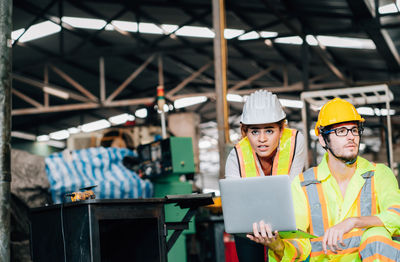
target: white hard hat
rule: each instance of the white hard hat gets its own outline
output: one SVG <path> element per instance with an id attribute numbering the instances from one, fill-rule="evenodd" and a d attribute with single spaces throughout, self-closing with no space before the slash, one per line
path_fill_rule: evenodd
<path id="1" fill-rule="evenodd" d="M 274 123 L 278 122 L 286 117 L 286 115 L 282 108 L 277 96 L 265 90 L 261 90 L 253 93 L 249 96 L 243 107 L 243 111 L 241 117 L 240 122 L 245 125 L 264 124 Z"/>

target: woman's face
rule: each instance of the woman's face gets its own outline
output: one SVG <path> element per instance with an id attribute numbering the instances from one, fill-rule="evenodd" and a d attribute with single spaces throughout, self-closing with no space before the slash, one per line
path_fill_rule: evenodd
<path id="1" fill-rule="evenodd" d="M 276 122 L 271 124 L 249 125 L 247 128 L 246 135 L 253 149 L 259 157 L 265 158 L 269 158 L 278 146 L 282 134 L 282 130 Z"/>

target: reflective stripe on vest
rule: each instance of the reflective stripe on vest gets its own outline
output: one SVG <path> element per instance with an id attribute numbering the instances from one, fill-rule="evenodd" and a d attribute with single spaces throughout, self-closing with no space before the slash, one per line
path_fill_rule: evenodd
<path id="1" fill-rule="evenodd" d="M 395 213 L 400 216 L 400 207 L 399 205 L 395 205 L 390 207 L 389 206 L 388 210 Z"/>
<path id="2" fill-rule="evenodd" d="M 337 250 L 336 253 L 332 252 L 331 250 L 327 250 L 327 254 L 326 255 L 340 255 L 352 253 L 358 250 L 359 246 L 360 246 L 362 234 L 365 232 L 362 230 L 357 230 L 343 235 L 343 241 L 345 245 L 343 250 Z M 310 256 L 311 257 L 316 257 L 321 255 L 325 255 L 324 250 L 323 252 L 322 241 L 322 237 L 318 237 L 320 238 L 310 239 L 311 243 L 312 250 Z"/>
<path id="3" fill-rule="evenodd" d="M 237 145 L 235 147 L 239 162 L 240 169 L 240 173 L 241 177 L 251 177 L 260 176 L 260 173 L 257 165 L 255 160 L 256 158 L 255 152 L 252 149 L 251 145 L 247 137 L 241 139 Z"/>
<path id="4" fill-rule="evenodd" d="M 289 174 L 294 154 L 296 139 L 297 134 L 297 130 L 293 129 L 285 128 L 283 131 L 278 150 L 274 159 L 272 175 Z"/>
<path id="5" fill-rule="evenodd" d="M 396 262 L 394 261 L 399 261 L 400 255 L 400 244 L 389 239 L 383 236 L 374 236 L 365 240 L 365 241 L 360 247 L 360 254 L 362 258 L 362 261 L 391 261 Z"/>
<path id="6" fill-rule="evenodd" d="M 320 255 L 324 255 L 322 248 L 322 241 L 325 230 L 329 228 L 326 202 L 324 196 L 321 181 L 317 180 L 317 176 L 318 172 L 317 167 L 315 167 L 305 171 L 299 178 L 303 189 L 308 200 L 308 208 L 310 220 L 310 233 L 319 236 L 317 239 L 311 239 L 311 247 L 312 245 L 311 257 L 315 257 Z M 361 176 L 366 180 L 359 195 L 359 213 L 365 216 L 370 216 L 376 213 L 374 186 L 374 171 L 368 171 Z M 352 253 L 357 250 L 361 242 L 361 237 L 364 230 L 357 230 L 344 235 L 343 238 L 346 245 L 345 249 L 334 253 L 332 251 L 328 251 L 328 255 L 338 254 L 336 255 Z"/>
<path id="7" fill-rule="evenodd" d="M 274 159 L 272 171 L 272 175 L 278 175 L 289 174 L 290 169 L 294 155 L 296 142 L 297 130 L 293 129 L 285 128 L 282 134 L 279 145 L 279 149 Z M 235 149 L 237 154 L 240 170 L 240 174 L 242 178 L 247 177 L 251 177 L 260 176 L 261 173 L 257 165 L 256 161 L 257 157 L 254 151 L 251 146 L 247 136 L 238 142 L 235 146 Z"/>
<path id="8" fill-rule="evenodd" d="M 365 182 L 361 190 L 359 200 L 358 198 L 359 203 L 358 207 L 359 211 L 358 210 L 360 216 L 368 216 L 375 215 L 376 213 L 376 204 L 374 190 L 374 171 L 369 171 L 365 173 L 361 176 L 364 178 Z"/>
<path id="9" fill-rule="evenodd" d="M 328 228 L 327 213 L 326 203 L 324 197 L 322 193 L 322 187 L 321 182 L 317 180 L 317 168 L 315 167 L 307 170 L 302 174 L 300 176 L 301 185 L 304 191 L 309 203 L 308 208 L 309 217 L 311 218 L 310 225 L 310 233 L 319 236 L 323 236 L 326 228 Z"/>

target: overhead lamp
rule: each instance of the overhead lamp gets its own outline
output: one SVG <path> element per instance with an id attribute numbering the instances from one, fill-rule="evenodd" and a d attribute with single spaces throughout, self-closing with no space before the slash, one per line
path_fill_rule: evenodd
<path id="1" fill-rule="evenodd" d="M 147 110 L 146 108 L 142 108 L 137 110 L 136 109 L 135 115 L 136 117 L 141 118 L 146 118 L 148 114 Z"/>
<path id="2" fill-rule="evenodd" d="M 125 114 L 122 114 L 111 117 L 108 119 L 110 123 L 114 125 L 118 125 L 126 123 L 127 121 L 131 121 L 135 120 L 135 116 L 132 115 L 127 113 L 123 113 Z"/>
<path id="3" fill-rule="evenodd" d="M 388 110 L 384 108 L 381 109 L 375 108 L 374 111 L 377 116 L 387 116 L 388 114 Z M 395 111 L 394 109 L 390 109 L 389 114 L 390 112 L 391 117 L 393 115 L 395 115 Z"/>
<path id="4" fill-rule="evenodd" d="M 80 133 L 81 130 L 79 130 L 81 129 L 76 127 L 72 127 L 67 129 L 70 134 L 75 134 Z"/>
<path id="5" fill-rule="evenodd" d="M 19 39 L 19 42 L 26 42 L 30 41 L 47 36 L 57 33 L 61 31 L 61 27 L 58 25 L 54 23 L 49 21 L 45 21 L 31 26 L 32 27 L 29 27 L 27 32 Z"/>
<path id="6" fill-rule="evenodd" d="M 242 102 L 244 101 L 243 97 L 237 94 L 227 94 L 227 100 L 231 102 Z"/>
<path id="7" fill-rule="evenodd" d="M 357 111 L 360 115 L 364 115 L 373 116 L 375 115 L 373 108 L 369 107 L 359 107 L 355 109 L 357 110 Z"/>
<path id="8" fill-rule="evenodd" d="M 131 32 L 137 32 L 138 30 L 138 23 L 134 22 L 122 21 L 114 20 L 110 23 L 112 24 L 108 24 L 105 29 L 108 30 L 114 30 L 114 26 L 124 31 Z"/>
<path id="9" fill-rule="evenodd" d="M 247 40 L 256 39 L 260 38 L 260 34 L 255 31 L 250 31 L 252 32 L 249 32 L 240 36 L 238 39 L 241 40 Z"/>
<path id="10" fill-rule="evenodd" d="M 234 29 L 225 28 L 224 31 L 224 38 L 227 39 L 231 39 L 243 34 L 245 31 L 246 30 Z"/>
<path id="11" fill-rule="evenodd" d="M 88 123 L 81 126 L 81 130 L 84 132 L 91 132 L 107 128 L 111 126 L 111 123 L 108 121 L 104 119 L 100 120 Z"/>
<path id="12" fill-rule="evenodd" d="M 280 102 L 283 107 L 300 108 L 304 107 L 303 106 L 303 102 L 300 100 L 281 99 L 279 99 Z"/>
<path id="13" fill-rule="evenodd" d="M 18 131 L 11 131 L 11 136 L 13 137 L 27 140 L 36 141 L 36 136 L 32 134 Z"/>
<path id="14" fill-rule="evenodd" d="M 316 37 L 321 44 L 325 46 L 336 47 L 344 48 L 363 49 L 376 49 L 376 47 L 374 43 L 371 39 L 355 38 L 346 37 L 326 36 L 324 36 L 320 35 Z"/>
<path id="15" fill-rule="evenodd" d="M 54 88 L 46 86 L 43 89 L 44 92 L 58 97 L 62 98 L 66 100 L 69 98 L 69 94 L 67 92 Z"/>
<path id="16" fill-rule="evenodd" d="M 269 38 L 278 36 L 278 33 L 277 32 L 267 31 L 260 31 L 259 33 L 262 38 Z"/>
<path id="17" fill-rule="evenodd" d="M 288 37 L 280 37 L 275 39 L 274 41 L 275 43 L 290 44 L 301 45 L 303 42 L 302 38 L 298 36 L 292 36 Z"/>
<path id="18" fill-rule="evenodd" d="M 213 38 L 215 37 L 215 33 L 210 29 L 206 27 L 190 26 L 183 26 L 183 27 L 176 31 L 175 34 L 179 36 L 188 36 L 192 37 L 209 38 Z"/>
<path id="19" fill-rule="evenodd" d="M 154 34 L 163 34 L 163 31 L 161 27 L 153 23 L 139 23 L 139 32 L 143 33 Z"/>
<path id="20" fill-rule="evenodd" d="M 21 29 L 16 30 L 11 33 L 11 37 L 13 41 L 13 42 L 21 36 L 21 34 L 25 32 L 25 28 L 21 28 Z"/>
<path id="21" fill-rule="evenodd" d="M 45 142 L 50 140 L 50 137 L 47 135 L 39 135 L 41 136 L 37 136 L 36 141 L 41 142 Z"/>
<path id="22" fill-rule="evenodd" d="M 178 109 L 181 108 L 191 106 L 197 104 L 202 103 L 208 100 L 206 96 L 194 96 L 196 97 L 191 97 L 181 98 L 174 101 L 174 107 Z"/>
<path id="23" fill-rule="evenodd" d="M 69 133 L 66 129 L 50 133 L 49 136 L 51 139 L 58 140 L 63 140 L 68 138 L 70 134 Z"/>
<path id="24" fill-rule="evenodd" d="M 105 26 L 107 22 L 105 20 L 99 19 L 84 18 L 76 17 L 69 17 L 65 16 L 61 18 L 62 22 L 64 22 L 76 28 L 91 29 L 97 30 L 101 29 Z"/>
<path id="25" fill-rule="evenodd" d="M 400 1 L 398 0 L 396 2 L 396 4 L 392 3 L 385 5 L 379 7 L 378 12 L 381 14 L 386 14 L 395 13 L 399 12 L 400 5 Z"/>
<path id="26" fill-rule="evenodd" d="M 161 28 L 165 31 L 163 32 L 168 34 L 173 32 L 177 30 L 179 27 L 178 25 L 164 24 L 163 25 L 162 23 Z"/>

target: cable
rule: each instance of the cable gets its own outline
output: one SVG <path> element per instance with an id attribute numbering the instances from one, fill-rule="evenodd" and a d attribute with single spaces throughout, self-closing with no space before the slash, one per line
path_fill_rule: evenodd
<path id="1" fill-rule="evenodd" d="M 63 210 L 65 198 L 67 197 L 67 194 L 65 194 L 63 198 L 63 200 L 61 204 L 61 228 L 62 236 L 64 256 L 64 262 L 67 262 L 66 249 L 66 243 L 65 238 L 64 225 Z"/>

